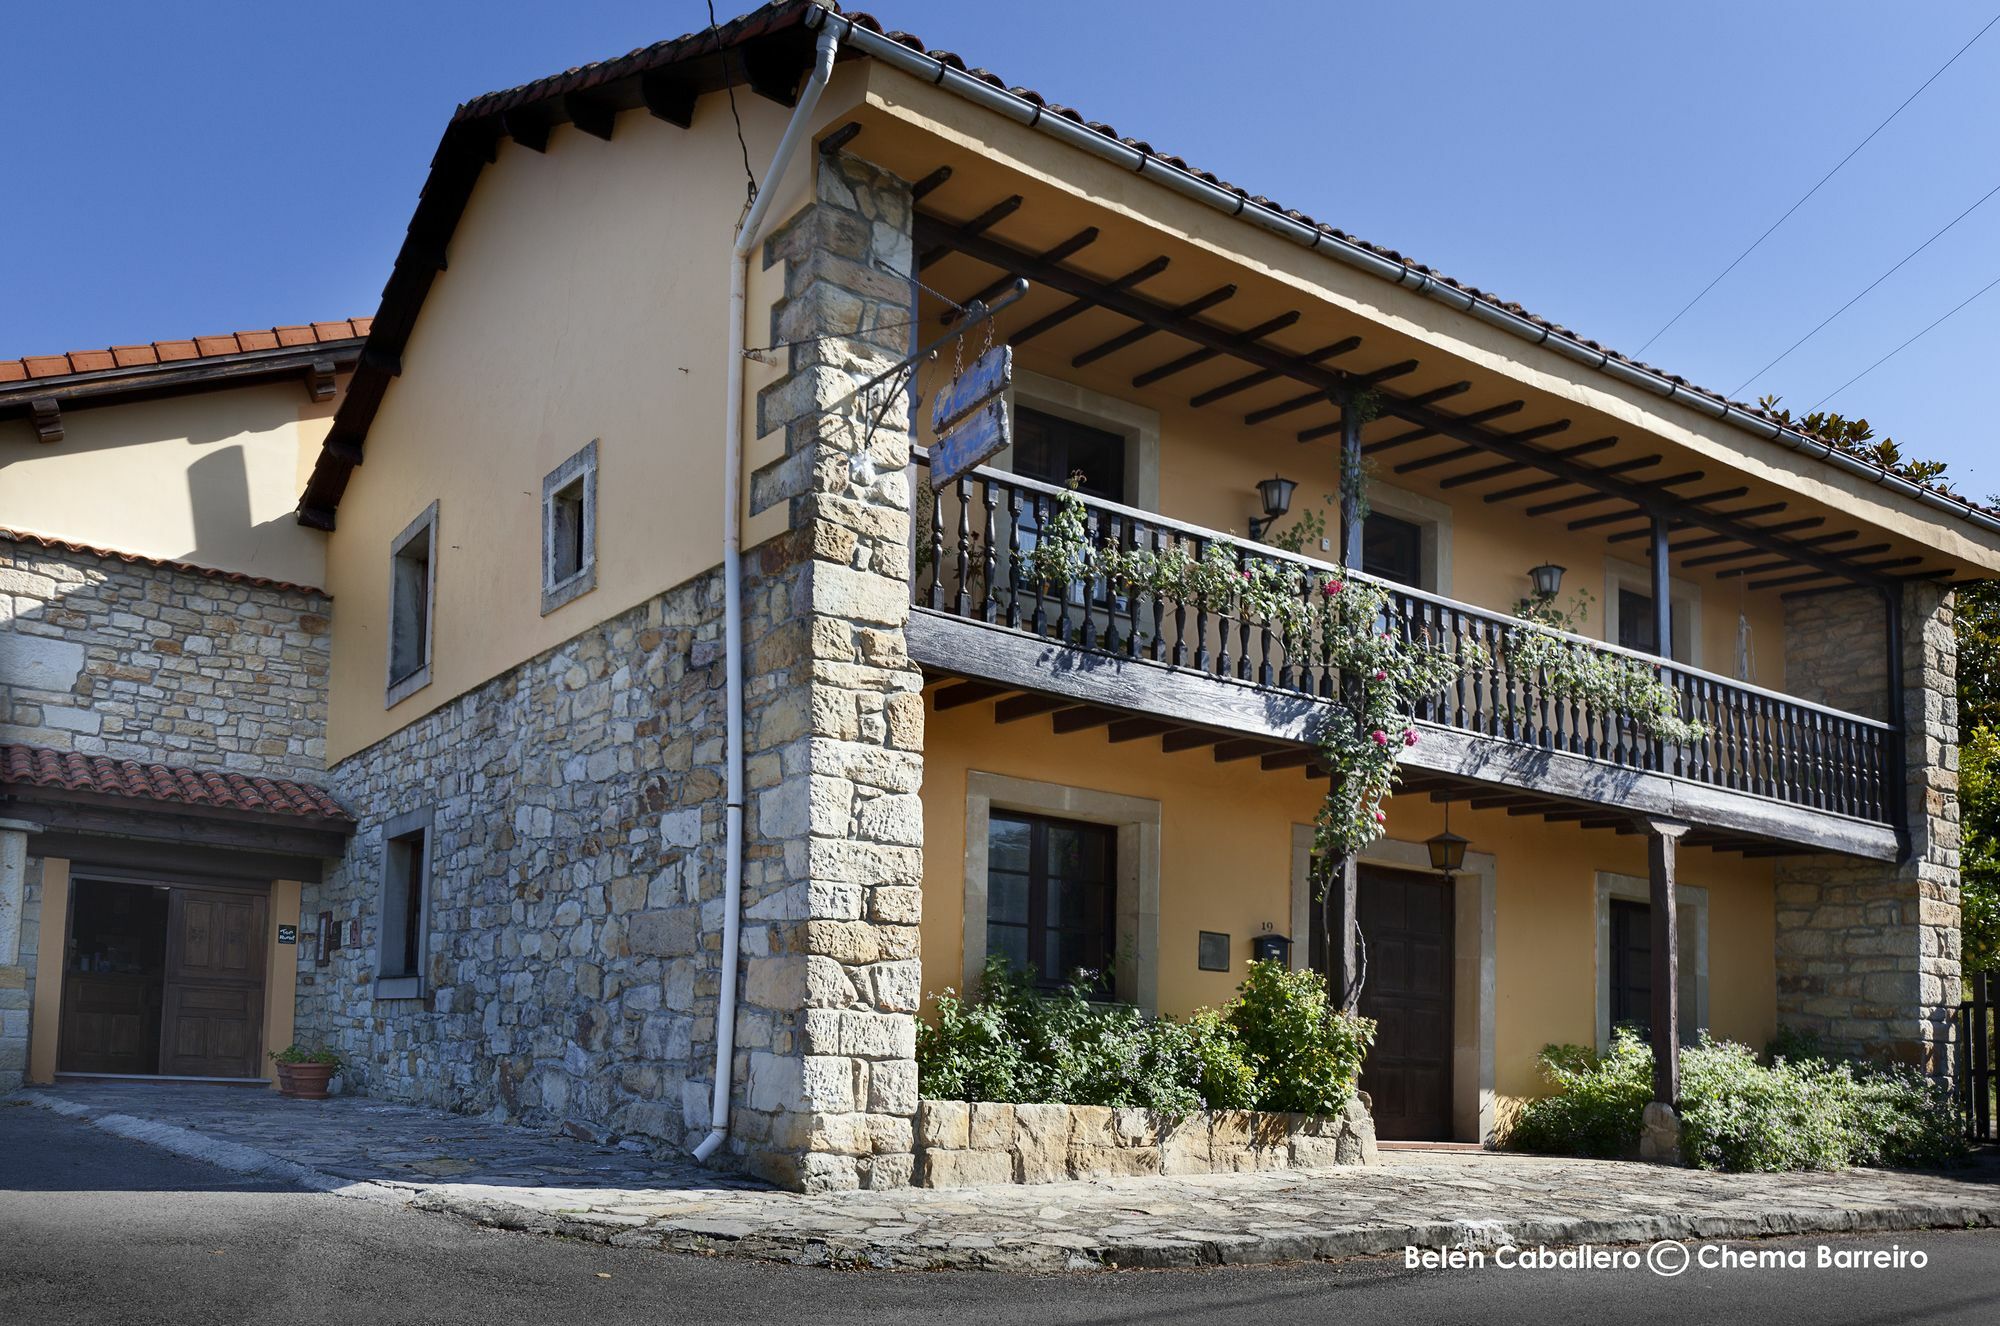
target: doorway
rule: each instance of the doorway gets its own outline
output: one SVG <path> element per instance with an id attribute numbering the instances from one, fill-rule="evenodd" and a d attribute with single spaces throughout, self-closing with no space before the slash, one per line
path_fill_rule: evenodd
<path id="1" fill-rule="evenodd" d="M 57 1069 L 67 1073 L 248 1079 L 260 1077 L 268 898 L 262 892 L 80 877 L 73 881 L 62 993 L 62 1018 Z"/>
<path id="2" fill-rule="evenodd" d="M 1360 1087 L 1370 1094 L 1378 1137 L 1393 1140 L 1443 1140 L 1453 1137 L 1454 959 L 1454 884 L 1449 878 L 1427 873 L 1397 870 L 1363 863 L 1357 868 L 1358 922 L 1366 956 L 1365 980 L 1359 1000 L 1359 1013 L 1377 1021 L 1377 1038 L 1363 1066 Z"/>

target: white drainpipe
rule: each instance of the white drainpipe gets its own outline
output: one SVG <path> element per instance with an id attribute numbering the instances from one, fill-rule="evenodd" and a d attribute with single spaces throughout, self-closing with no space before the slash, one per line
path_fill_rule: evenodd
<path id="1" fill-rule="evenodd" d="M 697 1160 L 708 1160 L 726 1140 L 729 1127 L 741 921 L 744 832 L 744 675 L 741 598 L 742 435 L 748 268 L 759 242 L 769 205 L 801 141 L 832 70 L 839 42 L 835 25 L 827 24 L 818 35 L 815 64 L 750 209 L 739 225 L 731 258 L 724 438 L 724 545 L 726 717 L 726 855 L 722 969 L 716 1023 L 716 1056 L 710 1132 L 692 1152 Z"/>

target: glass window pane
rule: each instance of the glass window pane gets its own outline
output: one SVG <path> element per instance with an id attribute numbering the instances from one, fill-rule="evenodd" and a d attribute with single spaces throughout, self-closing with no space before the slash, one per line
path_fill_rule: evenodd
<path id="1" fill-rule="evenodd" d="M 1029 871 L 1030 824 L 1026 820 L 1005 818 L 995 814 L 990 821 L 988 853 L 989 870 Z"/>
<path id="2" fill-rule="evenodd" d="M 1026 927 L 989 923 L 987 937 L 989 956 L 997 955 L 1005 957 L 1014 970 L 1023 970 L 1028 966 L 1029 947 Z"/>
<path id="3" fill-rule="evenodd" d="M 1023 874 L 996 871 L 989 873 L 987 914 L 990 921 L 1013 924 L 1026 925 L 1029 919 L 1029 879 Z"/>
<path id="4" fill-rule="evenodd" d="M 1069 879 L 1097 880 L 1105 877 L 1106 834 L 1096 826 L 1065 824 L 1051 824 L 1048 833 L 1049 851 L 1048 872 Z"/>

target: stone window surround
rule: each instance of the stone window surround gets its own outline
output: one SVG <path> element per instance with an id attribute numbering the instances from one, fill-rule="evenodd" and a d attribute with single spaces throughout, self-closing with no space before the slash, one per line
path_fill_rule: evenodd
<path id="1" fill-rule="evenodd" d="M 1007 394 L 1009 418 L 1019 405 L 1121 435 L 1126 439 L 1124 487 L 1127 505 L 1156 513 L 1159 509 L 1160 422 L 1157 411 L 1092 389 L 1018 368 Z M 1012 472 L 1014 466 L 1011 445 L 988 462 L 995 469 Z"/>
<path id="2" fill-rule="evenodd" d="M 963 949 L 963 989 L 975 988 L 987 957 L 986 929 L 990 816 L 994 809 L 1034 813 L 1111 826 L 1117 829 L 1117 964 L 1114 975 L 1116 997 L 1147 1012 L 1157 1011 L 1161 809 L 1158 801 L 975 771 L 967 777 Z"/>
<path id="3" fill-rule="evenodd" d="M 385 708 L 390 708 L 431 683 L 434 658 L 437 568 L 440 551 L 438 532 L 439 502 L 435 499 L 392 541 L 389 560 L 388 628 L 385 634 Z M 425 609 L 423 623 L 423 664 L 400 679 L 395 675 L 395 651 L 397 596 L 397 564 L 403 549 L 419 536 L 427 533 L 429 537 L 426 571 Z"/>
<path id="4" fill-rule="evenodd" d="M 1371 479 L 1368 484 L 1368 504 L 1370 509 L 1418 525 L 1421 532 L 1420 589 L 1449 597 L 1452 591 L 1452 510 L 1446 502 Z M 1338 523 L 1337 516 L 1329 519 L 1329 543 L 1336 532 L 1332 527 Z"/>
<path id="5" fill-rule="evenodd" d="M 596 587 L 596 500 L 599 440 L 593 439 L 543 478 L 541 506 L 542 552 L 541 614 L 545 616 Z M 580 509 L 582 556 L 580 568 L 559 581 L 555 574 L 555 495 L 580 479 L 581 489 Z"/>
<path id="6" fill-rule="evenodd" d="M 1685 607 L 1685 623 L 1680 620 L 1682 613 L 1675 612 L 1674 660 L 1690 667 L 1703 667 L 1702 595 L 1699 585 L 1676 576 L 1669 576 L 1670 600 L 1676 608 Z M 1617 644 L 1620 626 L 1618 598 L 1622 588 L 1652 596 L 1652 582 L 1650 566 L 1607 556 L 1604 563 L 1603 638 L 1607 643 Z"/>
<path id="7" fill-rule="evenodd" d="M 1491 853 L 1469 851 L 1454 880 L 1453 1063 L 1452 1110 L 1453 1140 L 1491 1144 L 1496 1131 L 1496 1030 L 1497 986 L 1495 948 L 1497 901 L 1497 860 Z M 1291 953 L 1294 968 L 1304 968 L 1309 958 L 1310 866 L 1315 828 L 1297 823 L 1292 830 Z M 1361 850 L 1360 862 L 1432 875 L 1425 844 L 1384 838 Z"/>
<path id="8" fill-rule="evenodd" d="M 1682 968 L 1681 1038 L 1684 1043 L 1709 1026 L 1709 892 L 1705 886 L 1679 883 L 1676 889 Z M 1610 935 L 1609 904 L 1612 898 L 1651 903 L 1651 886 L 1648 878 L 1598 870 L 1595 877 L 1595 1041 L 1600 1054 L 1609 1049 L 1611 1036 L 1610 1009 Z"/>
<path id="9" fill-rule="evenodd" d="M 384 824 L 380 848 L 377 914 L 379 919 L 376 952 L 376 973 L 373 994 L 377 1000 L 422 998 L 434 912 L 432 905 L 433 860 L 435 849 L 435 808 L 424 807 L 392 817 Z M 391 851 L 394 843 L 416 832 L 422 832 L 422 851 L 417 882 L 421 922 L 415 975 L 382 976 L 391 936 L 390 894 L 392 879 Z"/>

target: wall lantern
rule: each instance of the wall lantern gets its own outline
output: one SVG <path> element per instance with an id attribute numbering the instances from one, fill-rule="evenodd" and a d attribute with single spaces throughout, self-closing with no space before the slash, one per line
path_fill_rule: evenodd
<path id="1" fill-rule="evenodd" d="M 1528 573 L 1537 598 L 1545 601 L 1555 598 L 1560 590 L 1562 578 L 1566 570 L 1563 566 L 1550 563 L 1546 563 L 1531 568 Z"/>
<path id="2" fill-rule="evenodd" d="M 1445 826 L 1442 832 L 1426 840 L 1425 844 L 1432 869 L 1449 878 L 1462 869 L 1469 840 L 1450 831 L 1449 824 L 1449 801 L 1445 806 Z"/>
<path id="3" fill-rule="evenodd" d="M 1298 484 L 1294 481 L 1275 475 L 1271 478 L 1260 481 L 1257 485 L 1264 513 L 1261 519 L 1253 517 L 1250 521 L 1249 533 L 1251 538 L 1259 540 L 1274 522 L 1288 513 L 1293 494 Z"/>

